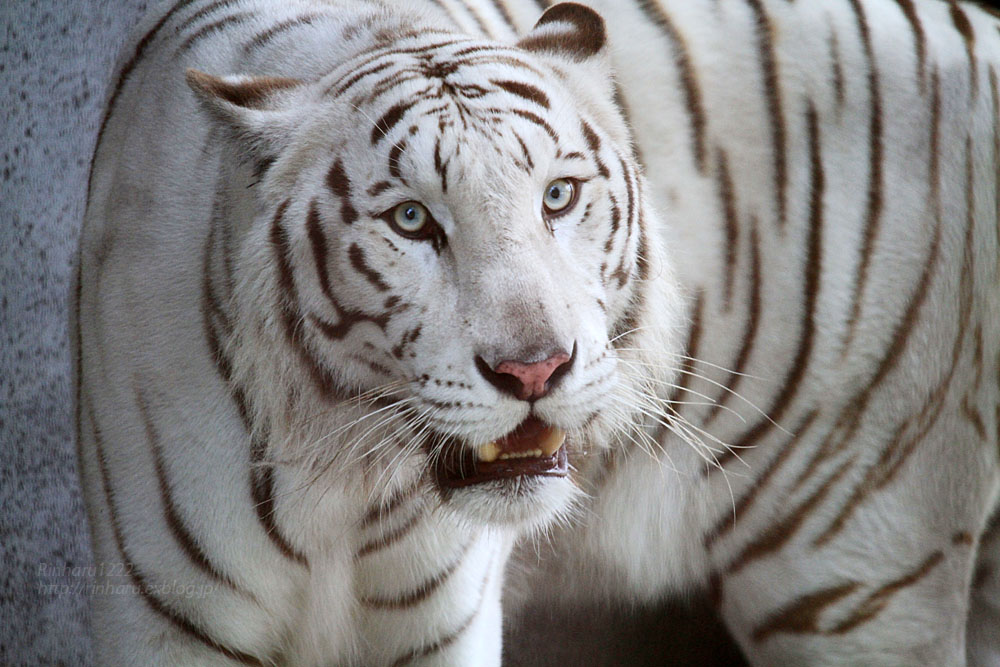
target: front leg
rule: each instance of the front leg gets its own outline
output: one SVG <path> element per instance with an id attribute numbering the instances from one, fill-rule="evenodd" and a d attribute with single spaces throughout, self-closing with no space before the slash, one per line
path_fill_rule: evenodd
<path id="1" fill-rule="evenodd" d="M 511 536 L 497 530 L 486 529 L 471 530 L 455 523 L 445 510 L 417 507 L 406 511 L 396 512 L 368 528 L 355 556 L 362 665 L 499 665 L 501 656 L 501 621 L 500 600 L 503 572 L 512 544 Z"/>

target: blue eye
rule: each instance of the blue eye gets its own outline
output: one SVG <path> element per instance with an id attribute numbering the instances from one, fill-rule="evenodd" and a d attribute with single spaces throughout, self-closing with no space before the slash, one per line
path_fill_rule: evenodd
<path id="1" fill-rule="evenodd" d="M 559 215 L 568 211 L 575 202 L 577 195 L 577 187 L 571 180 L 562 178 L 551 181 L 546 187 L 543 199 L 543 217 L 554 217 Z"/>
<path id="2" fill-rule="evenodd" d="M 425 206 L 415 201 L 408 201 L 396 206 L 392 214 L 392 221 L 399 231 L 405 235 L 421 235 L 425 228 L 431 222 L 431 217 Z"/>

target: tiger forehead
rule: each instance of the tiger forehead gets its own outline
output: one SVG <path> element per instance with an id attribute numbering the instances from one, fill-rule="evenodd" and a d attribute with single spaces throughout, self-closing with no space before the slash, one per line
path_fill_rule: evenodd
<path id="1" fill-rule="evenodd" d="M 551 89 L 553 83 L 551 75 L 534 66 L 524 55 L 513 49 L 472 43 L 461 48 L 420 49 L 414 52 L 404 49 L 383 54 L 356 65 L 354 75 L 339 87 L 331 86 L 338 96 L 355 87 L 363 91 L 352 95 L 350 104 L 357 109 L 391 103 L 392 109 L 405 110 L 423 100 L 441 100 L 447 98 L 449 102 L 465 107 L 459 112 L 473 112 L 473 101 L 486 98 L 482 103 L 489 107 L 491 94 L 510 94 L 521 97 L 526 102 L 548 109 L 550 105 L 549 95 L 544 89 Z M 398 100 L 393 104 L 388 98 Z"/>
<path id="2" fill-rule="evenodd" d="M 429 44 L 423 43 L 410 44 L 404 40 L 392 47 L 376 49 L 358 55 L 342 65 L 334 80 L 327 88 L 327 93 L 339 97 L 356 87 L 370 89 L 373 81 L 382 76 L 391 76 L 404 72 L 423 75 L 432 78 L 444 78 L 465 67 L 491 68 L 511 67 L 527 71 L 540 78 L 546 78 L 551 71 L 549 67 L 538 67 L 531 55 L 519 48 L 459 38 L 437 40 Z"/>

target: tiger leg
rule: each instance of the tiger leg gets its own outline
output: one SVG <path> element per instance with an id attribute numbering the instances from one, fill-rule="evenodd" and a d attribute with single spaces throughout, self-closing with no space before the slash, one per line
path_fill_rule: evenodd
<path id="1" fill-rule="evenodd" d="M 966 620 L 969 610 L 969 594 L 979 542 L 985 527 L 986 511 L 996 500 L 997 480 L 986 449 L 975 446 L 954 421 L 944 418 L 906 456 L 885 466 L 884 449 L 865 446 L 874 440 L 870 430 L 860 435 L 852 445 L 819 466 L 796 489 L 794 483 L 751 528 L 736 529 L 725 555 L 713 554 L 717 563 L 716 594 L 723 618 L 753 664 L 964 665 L 966 660 Z M 983 625 L 974 627 L 973 636 L 990 632 Z M 995 534 L 985 539 L 995 545 Z"/>

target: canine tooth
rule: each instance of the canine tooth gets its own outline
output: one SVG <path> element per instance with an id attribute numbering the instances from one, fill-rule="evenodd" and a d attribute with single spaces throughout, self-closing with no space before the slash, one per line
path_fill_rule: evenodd
<path id="1" fill-rule="evenodd" d="M 495 442 L 490 442 L 483 445 L 480 445 L 477 450 L 478 460 L 485 462 L 494 462 L 498 457 L 499 454 L 501 458 L 505 458 L 500 452 Z"/>
<path id="2" fill-rule="evenodd" d="M 531 452 L 532 456 L 537 458 L 542 456 L 542 450 L 540 449 L 536 449 Z"/>
<path id="3" fill-rule="evenodd" d="M 552 427 L 544 440 L 540 444 L 540 452 L 539 457 L 543 454 L 547 456 L 551 455 L 561 447 L 566 438 L 566 432 L 558 427 Z"/>

